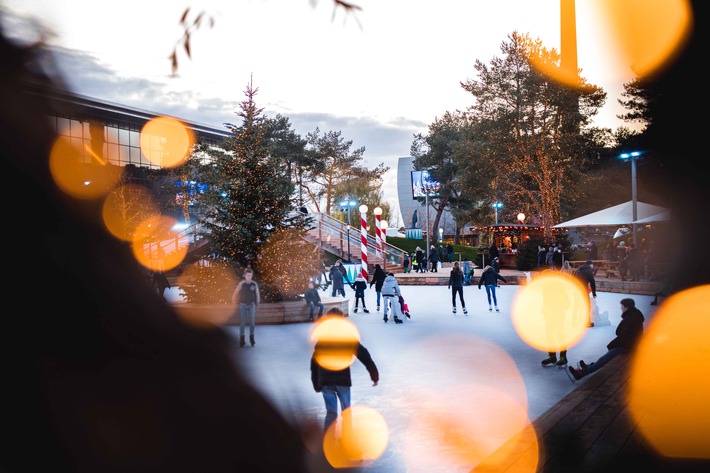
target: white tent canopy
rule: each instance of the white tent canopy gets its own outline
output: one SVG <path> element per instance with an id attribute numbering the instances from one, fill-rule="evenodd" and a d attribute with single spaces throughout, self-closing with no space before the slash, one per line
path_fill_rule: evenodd
<path id="1" fill-rule="evenodd" d="M 553 226 L 553 228 L 583 227 L 588 226 L 614 226 L 632 224 L 634 223 L 633 215 L 633 202 L 629 201 L 624 203 L 582 216 Z M 637 201 L 637 219 L 635 223 L 647 223 L 657 221 L 670 220 L 670 211 L 666 208 Z"/>

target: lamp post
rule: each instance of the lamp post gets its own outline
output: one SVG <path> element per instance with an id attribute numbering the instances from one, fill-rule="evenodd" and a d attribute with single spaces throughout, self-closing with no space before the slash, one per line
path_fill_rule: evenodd
<path id="1" fill-rule="evenodd" d="M 382 246 L 381 223 L 381 216 L 383 212 L 379 206 L 373 210 L 375 217 L 376 243 L 375 257 L 382 257 L 383 253 L 382 252 Z"/>
<path id="2" fill-rule="evenodd" d="M 346 228 L 347 232 L 348 256 L 348 262 L 351 262 L 350 241 L 351 216 L 350 212 L 352 207 L 354 207 L 357 203 L 355 200 L 348 198 L 340 202 L 341 207 L 341 211 L 344 211 L 347 207 L 348 224 Z"/>
<path id="3" fill-rule="evenodd" d="M 495 224 L 498 225 L 498 210 L 503 207 L 503 204 L 500 202 L 495 202 L 492 206 L 495 210 Z"/>
<path id="4" fill-rule="evenodd" d="M 443 228 L 439 228 L 439 242 L 443 242 Z"/>
<path id="5" fill-rule="evenodd" d="M 629 160 L 631 164 L 632 192 L 632 236 L 634 245 L 637 246 L 637 226 L 636 221 L 638 217 L 637 212 L 637 184 L 636 161 L 640 156 L 642 152 L 635 151 L 628 153 L 622 153 L 619 157 L 624 160 Z"/>

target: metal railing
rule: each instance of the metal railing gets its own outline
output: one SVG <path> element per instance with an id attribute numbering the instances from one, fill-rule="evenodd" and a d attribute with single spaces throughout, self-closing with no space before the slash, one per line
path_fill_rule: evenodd
<path id="1" fill-rule="evenodd" d="M 308 232 L 323 244 L 327 244 L 339 248 L 341 256 L 347 254 L 347 246 L 349 243 L 351 250 L 350 258 L 361 262 L 361 230 L 353 227 L 348 228 L 347 224 L 328 215 L 321 213 L 311 214 L 314 225 Z M 383 255 L 381 259 L 376 256 L 376 251 L 377 241 L 375 236 L 367 234 L 367 241 L 368 263 L 377 263 L 381 261 L 384 265 L 390 264 L 401 266 L 403 263 L 405 251 L 387 242 L 383 242 Z"/>

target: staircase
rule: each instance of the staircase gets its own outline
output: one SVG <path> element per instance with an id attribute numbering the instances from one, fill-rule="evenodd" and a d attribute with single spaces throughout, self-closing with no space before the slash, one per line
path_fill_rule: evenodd
<path id="1" fill-rule="evenodd" d="M 321 213 L 311 214 L 312 224 L 304 237 L 306 241 L 339 258 L 356 263 L 362 263 L 361 242 L 361 232 L 340 221 Z M 145 244 L 144 251 L 150 255 L 169 255 L 187 245 L 188 249 L 185 257 L 179 267 L 167 273 L 181 272 L 180 268 L 194 263 L 205 257 L 211 252 L 211 248 L 208 230 L 201 223 L 197 222 L 176 233 L 173 238 Z M 402 264 L 405 251 L 388 243 L 383 243 L 383 256 L 378 256 L 376 249 L 377 244 L 376 238 L 367 234 L 367 257 L 369 274 L 374 273 L 374 265 L 378 264 L 388 272 L 403 272 Z"/>
<path id="2" fill-rule="evenodd" d="M 361 232 L 340 221 L 322 213 L 311 214 L 312 224 L 305 237 L 307 241 L 332 254 L 346 261 L 357 262 L 362 262 L 361 242 Z M 367 234 L 367 258 L 369 275 L 374 272 L 374 265 L 379 264 L 386 272 L 403 272 L 402 265 L 405 251 L 388 243 L 384 243 L 382 257 L 377 254 L 377 244 L 376 237 Z"/>

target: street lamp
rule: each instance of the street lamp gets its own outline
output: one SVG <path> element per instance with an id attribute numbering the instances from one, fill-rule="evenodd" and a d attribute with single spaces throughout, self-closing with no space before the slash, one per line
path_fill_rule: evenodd
<path id="1" fill-rule="evenodd" d="M 503 204 L 500 202 L 495 202 L 492 206 L 495 210 L 495 224 L 498 225 L 498 210 L 503 207 Z"/>
<path id="2" fill-rule="evenodd" d="M 633 242 L 636 247 L 637 243 L 637 226 L 636 221 L 638 217 L 637 214 L 637 184 L 636 161 L 640 156 L 642 152 L 635 151 L 628 153 L 622 153 L 619 157 L 624 160 L 629 160 L 631 163 L 632 189 L 632 216 L 633 220 L 632 225 L 632 232 Z"/>
<path id="3" fill-rule="evenodd" d="M 351 208 L 355 206 L 357 203 L 356 201 L 349 198 L 340 202 L 341 207 L 341 211 L 344 211 L 347 207 L 348 224 L 346 228 L 347 230 L 348 255 L 348 262 L 352 261 L 351 260 L 350 245 L 350 239 L 351 217 L 350 212 Z"/>
<path id="4" fill-rule="evenodd" d="M 439 228 L 439 242 L 443 242 L 443 230 L 444 232 L 443 228 Z"/>

